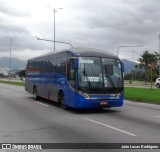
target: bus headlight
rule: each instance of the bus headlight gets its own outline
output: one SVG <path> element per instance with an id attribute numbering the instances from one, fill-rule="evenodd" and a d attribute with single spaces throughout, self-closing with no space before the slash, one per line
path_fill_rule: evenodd
<path id="1" fill-rule="evenodd" d="M 90 99 L 90 97 L 88 96 L 89 95 L 81 91 L 78 91 L 78 93 L 84 97 L 86 99 Z"/>
<path id="2" fill-rule="evenodd" d="M 116 95 L 116 99 L 119 99 L 121 97 L 122 93 L 123 92 L 119 93 Z"/>

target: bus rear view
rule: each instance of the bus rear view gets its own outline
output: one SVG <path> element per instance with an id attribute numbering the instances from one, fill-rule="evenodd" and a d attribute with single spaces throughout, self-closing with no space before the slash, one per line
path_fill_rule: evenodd
<path id="1" fill-rule="evenodd" d="M 46 86 L 44 91 L 48 90 L 48 93 L 46 93 L 46 96 L 41 95 L 40 91 L 37 91 L 37 96 L 45 97 L 45 98 L 59 102 L 64 110 L 66 107 L 81 108 L 103 108 L 118 107 L 123 105 L 123 93 L 124 89 L 123 80 L 123 65 L 117 56 L 113 54 L 103 52 L 99 50 L 90 48 L 74 48 L 61 52 L 64 56 L 63 63 L 56 63 L 56 66 L 60 66 L 63 71 L 57 68 L 54 72 L 48 70 L 46 75 L 45 73 L 45 81 Z M 32 86 L 42 90 L 40 83 L 36 82 L 39 84 L 33 84 Z M 51 75 L 48 74 L 51 72 L 54 77 L 54 81 L 51 81 Z M 57 58 L 56 61 L 58 61 L 58 53 L 52 54 Z M 46 62 L 47 64 L 49 61 L 49 57 L 45 56 Z M 54 98 L 51 98 L 52 91 L 54 91 Z M 55 90 L 51 89 L 51 85 L 55 86 Z M 26 83 L 30 81 L 28 77 Z M 38 79 L 43 79 L 42 76 Z M 43 63 L 45 63 L 44 60 L 43 58 Z M 33 88 L 30 86 L 31 90 Z M 27 92 L 27 86 L 26 89 Z M 27 73 L 26 76 L 27 78 Z"/>

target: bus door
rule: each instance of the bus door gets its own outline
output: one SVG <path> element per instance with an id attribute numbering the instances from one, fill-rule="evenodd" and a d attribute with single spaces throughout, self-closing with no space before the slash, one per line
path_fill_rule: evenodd
<path id="1" fill-rule="evenodd" d="M 77 82 L 78 78 L 77 79 L 78 72 L 76 66 L 75 60 L 70 60 L 68 67 L 67 73 L 68 83 L 69 81 L 68 90 L 68 97 L 69 101 L 68 99 L 68 104 L 74 107 L 76 103 L 76 99 L 75 92 L 77 89 L 77 84 L 78 80 Z"/>

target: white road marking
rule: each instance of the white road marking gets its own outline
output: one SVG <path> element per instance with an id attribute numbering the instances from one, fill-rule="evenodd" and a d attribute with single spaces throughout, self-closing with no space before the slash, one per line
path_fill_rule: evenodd
<path id="1" fill-rule="evenodd" d="M 45 106 L 47 106 L 49 105 L 39 102 L 36 101 L 35 103 Z"/>
<path id="2" fill-rule="evenodd" d="M 131 133 L 124 130 L 120 129 L 114 127 L 100 122 L 92 120 L 87 118 L 82 118 L 84 119 L 94 123 L 98 124 L 102 126 L 104 126 L 117 131 L 124 133 L 131 136 L 138 136 L 135 134 Z"/>
<path id="3" fill-rule="evenodd" d="M 154 117 L 160 118 L 160 116 L 156 115 Z"/>

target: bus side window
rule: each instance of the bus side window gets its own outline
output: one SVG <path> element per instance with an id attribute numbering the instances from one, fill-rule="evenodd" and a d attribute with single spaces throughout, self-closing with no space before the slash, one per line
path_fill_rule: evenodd
<path id="1" fill-rule="evenodd" d="M 72 68 L 70 71 L 70 80 L 75 80 L 75 72 Z"/>
<path id="2" fill-rule="evenodd" d="M 72 67 L 72 62 L 69 62 L 68 69 L 68 77 L 67 75 L 68 79 L 68 80 L 72 87 L 75 88 L 75 71 Z"/>

